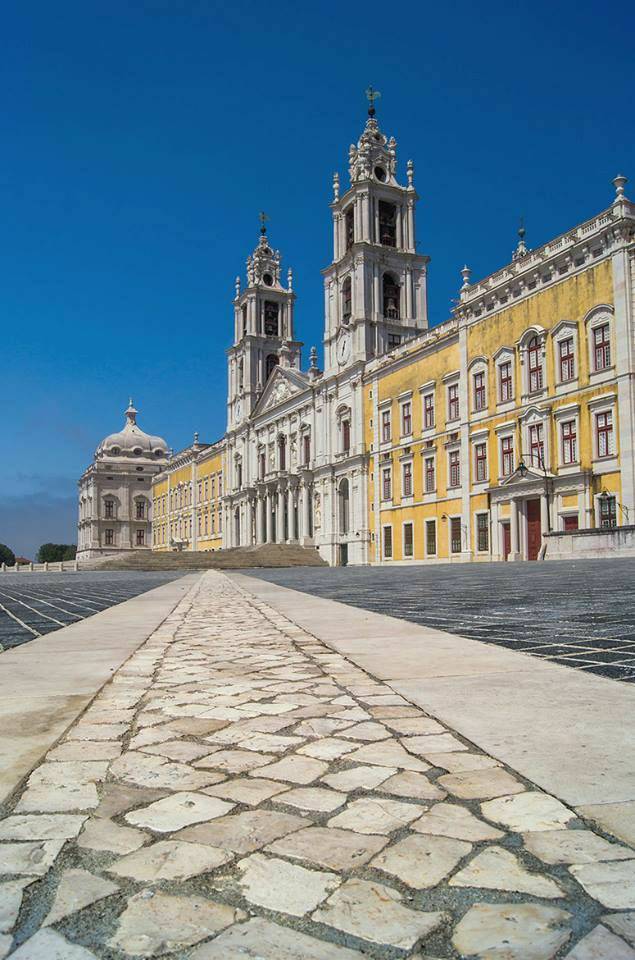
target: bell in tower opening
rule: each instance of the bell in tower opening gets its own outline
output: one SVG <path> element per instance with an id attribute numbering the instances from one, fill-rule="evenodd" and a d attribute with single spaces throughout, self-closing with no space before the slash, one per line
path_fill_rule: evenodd
<path id="1" fill-rule="evenodd" d="M 265 301 L 264 306 L 264 328 L 265 336 L 279 337 L 279 304 L 272 301 Z"/>

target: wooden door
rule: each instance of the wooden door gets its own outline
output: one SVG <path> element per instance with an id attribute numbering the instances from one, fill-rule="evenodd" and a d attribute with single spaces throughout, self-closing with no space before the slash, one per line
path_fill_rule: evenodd
<path id="1" fill-rule="evenodd" d="M 511 551 L 511 529 L 510 522 L 508 521 L 502 523 L 503 535 L 503 557 L 506 562 Z"/>
<path id="2" fill-rule="evenodd" d="M 567 532 L 574 531 L 578 530 L 579 525 L 578 520 L 578 515 L 570 515 L 564 517 L 564 531 Z"/>
<path id="3" fill-rule="evenodd" d="M 527 556 L 528 560 L 537 560 L 541 545 L 541 520 L 540 499 L 535 499 L 526 501 L 527 535 Z"/>

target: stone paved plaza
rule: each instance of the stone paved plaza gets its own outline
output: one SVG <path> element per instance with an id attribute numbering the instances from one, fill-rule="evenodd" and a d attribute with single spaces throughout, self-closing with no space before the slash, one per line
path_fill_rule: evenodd
<path id="1" fill-rule="evenodd" d="M 254 575 L 290 588 L 526 653 L 612 679 L 635 682 L 635 611 L 632 592 L 635 581 L 635 559 L 539 563 L 506 563 L 419 565 L 249 571 Z"/>
<path id="2" fill-rule="evenodd" d="M 247 594 L 221 573 L 200 576 L 184 599 L 121 668 L 11 798 L 0 821 L 0 955 L 22 960 L 125 960 L 136 957 L 166 957 L 193 960 L 351 960 L 358 958 L 479 958 L 483 960 L 635 960 L 635 849 L 595 831 L 568 807 L 491 758 L 258 599 Z"/>
<path id="3" fill-rule="evenodd" d="M 7 649 L 18 646 L 34 638 L 57 630 L 183 575 L 178 572 L 132 572 L 68 571 L 63 573 L 7 573 L 0 575 L 0 649 Z"/>

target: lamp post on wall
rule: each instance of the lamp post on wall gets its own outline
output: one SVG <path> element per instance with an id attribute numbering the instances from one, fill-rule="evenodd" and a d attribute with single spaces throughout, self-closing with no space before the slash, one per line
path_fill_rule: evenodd
<path id="1" fill-rule="evenodd" d="M 549 475 L 540 455 L 532 453 L 526 454 L 521 454 L 521 459 L 518 465 L 517 470 L 523 480 L 529 472 L 524 460 L 527 457 L 531 463 L 536 458 L 538 462 L 538 468 L 542 471 L 544 479 L 547 517 L 547 532 L 551 533 L 551 519 L 549 493 Z"/>

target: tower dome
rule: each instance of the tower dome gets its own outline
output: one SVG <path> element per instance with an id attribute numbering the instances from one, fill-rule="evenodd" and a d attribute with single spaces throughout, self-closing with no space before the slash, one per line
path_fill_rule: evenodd
<path id="1" fill-rule="evenodd" d="M 127 457 L 142 457 L 155 460 L 167 459 L 167 442 L 163 438 L 145 433 L 136 422 L 138 412 L 130 399 L 128 407 L 125 412 L 126 421 L 122 430 L 109 435 L 100 442 L 95 453 L 95 459 L 103 459 Z"/>

